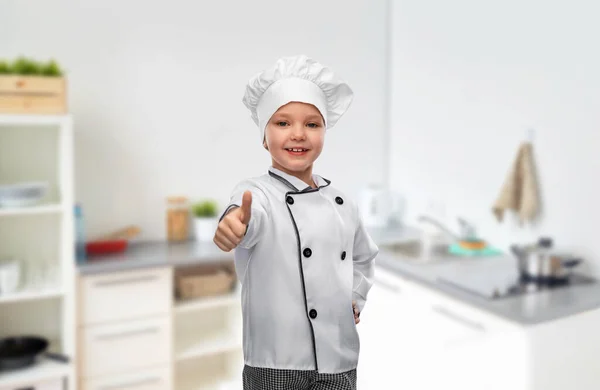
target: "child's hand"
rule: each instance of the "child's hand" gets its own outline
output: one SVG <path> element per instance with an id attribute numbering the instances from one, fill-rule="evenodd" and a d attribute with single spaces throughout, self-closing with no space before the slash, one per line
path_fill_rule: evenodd
<path id="1" fill-rule="evenodd" d="M 246 190 L 243 195 L 241 207 L 235 208 L 226 215 L 219 223 L 213 239 L 214 243 L 221 249 L 227 253 L 239 245 L 245 234 L 251 215 L 252 192 Z"/>
<path id="2" fill-rule="evenodd" d="M 360 321 L 360 313 L 356 307 L 356 301 L 354 300 L 353 299 L 352 304 L 354 315 L 355 324 L 358 324 Z"/>

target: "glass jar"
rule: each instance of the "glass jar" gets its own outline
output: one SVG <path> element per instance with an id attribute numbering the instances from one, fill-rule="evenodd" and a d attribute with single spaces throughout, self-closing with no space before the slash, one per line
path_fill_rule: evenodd
<path id="1" fill-rule="evenodd" d="M 190 208 L 188 199 L 186 197 L 178 196 L 172 196 L 167 198 L 167 214 L 166 218 L 167 226 L 167 239 L 172 242 L 183 241 L 187 240 L 189 238 L 190 230 Z"/>

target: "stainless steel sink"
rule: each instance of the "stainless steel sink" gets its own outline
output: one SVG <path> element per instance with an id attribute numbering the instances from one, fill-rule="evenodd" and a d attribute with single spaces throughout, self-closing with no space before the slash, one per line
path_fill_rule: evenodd
<path id="1" fill-rule="evenodd" d="M 382 249 L 394 255 L 400 261 L 405 261 L 426 264 L 436 263 L 447 259 L 453 255 L 448 254 L 449 245 L 440 243 L 433 244 L 426 248 L 422 245 L 422 241 L 418 240 L 412 240 L 400 243 L 389 244 L 382 246 Z"/>

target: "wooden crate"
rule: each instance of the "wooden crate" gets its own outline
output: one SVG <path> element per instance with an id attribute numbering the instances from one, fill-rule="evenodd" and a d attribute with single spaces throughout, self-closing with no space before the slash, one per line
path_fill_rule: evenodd
<path id="1" fill-rule="evenodd" d="M 12 75 L 0 75 L 0 113 L 17 114 L 63 114 L 67 112 L 67 106 L 66 79 L 61 77 L 28 76 Z"/>

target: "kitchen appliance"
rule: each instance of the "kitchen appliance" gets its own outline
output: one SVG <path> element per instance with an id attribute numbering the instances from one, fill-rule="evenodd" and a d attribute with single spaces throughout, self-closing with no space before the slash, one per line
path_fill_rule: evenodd
<path id="1" fill-rule="evenodd" d="M 65 355 L 47 352 L 49 341 L 45 338 L 34 336 L 15 336 L 0 339 L 0 371 L 5 370 L 9 370 L 27 367 L 33 365 L 38 357 L 43 357 L 62 362 L 68 362 L 69 358 Z"/>
<path id="2" fill-rule="evenodd" d="M 15 260 L 6 260 L 1 262 L 0 263 L 0 295 L 8 294 L 12 293 L 17 290 L 20 284 L 21 276 L 21 271 L 19 262 Z"/>
<path id="3" fill-rule="evenodd" d="M 543 237 L 535 244 L 522 246 L 516 245 L 511 246 L 511 250 L 518 260 L 518 268 L 523 279 L 533 282 L 543 284 L 549 284 L 566 283 L 574 267 L 580 264 L 582 260 L 566 254 L 561 254 L 553 251 L 552 247 L 553 243 L 551 238 Z"/>
<path id="4" fill-rule="evenodd" d="M 568 278 L 562 279 L 553 279 L 543 283 L 523 277 L 514 258 L 499 257 L 497 258 L 488 258 L 484 263 L 456 265 L 440 273 L 436 281 L 440 284 L 452 289 L 464 292 L 492 300 L 501 299 L 528 294 L 596 283 L 596 279 L 592 277 L 575 273 L 570 274 Z"/>
<path id="5" fill-rule="evenodd" d="M 364 226 L 368 228 L 382 228 L 394 223 L 400 223 L 403 217 L 404 209 L 404 198 L 399 193 L 387 189 L 382 186 L 371 184 L 361 190 L 359 194 L 359 207 Z"/>

